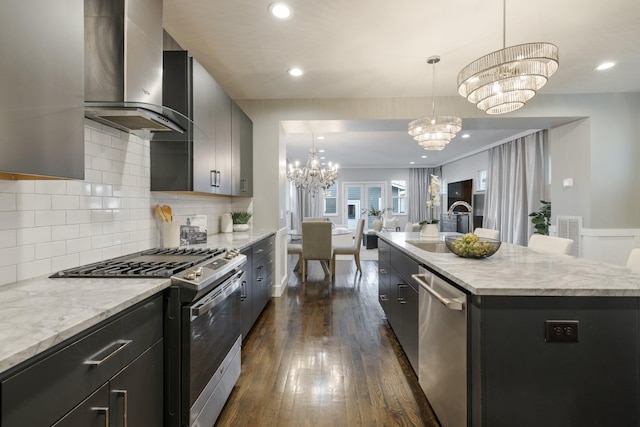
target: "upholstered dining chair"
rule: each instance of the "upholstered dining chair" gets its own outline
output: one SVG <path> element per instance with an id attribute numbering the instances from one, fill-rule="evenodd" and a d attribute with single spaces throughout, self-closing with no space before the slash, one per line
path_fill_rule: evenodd
<path id="1" fill-rule="evenodd" d="M 363 238 L 364 225 L 365 221 L 362 217 L 358 221 L 355 232 L 353 243 L 348 246 L 333 246 L 333 254 L 331 260 L 330 270 L 333 278 L 335 274 L 335 265 L 336 255 L 353 255 L 358 270 L 362 275 L 362 270 L 360 262 L 360 251 Z"/>
<path id="2" fill-rule="evenodd" d="M 298 268 L 300 263 L 300 259 L 302 255 L 302 245 L 298 243 L 288 243 L 287 248 L 287 254 L 290 255 L 298 255 L 298 259 L 295 268 L 294 266 L 294 271 L 298 271 Z"/>
<path id="3" fill-rule="evenodd" d="M 630 253 L 627 262 L 626 267 L 632 270 L 632 271 L 640 273 L 640 248 L 634 248 Z"/>
<path id="4" fill-rule="evenodd" d="M 332 257 L 332 223 L 327 221 L 302 221 L 302 255 L 301 259 L 302 269 L 302 279 L 306 281 L 307 273 L 307 261 L 312 260 L 325 261 L 330 264 Z M 331 276 L 331 269 L 329 266 L 329 273 Z"/>
<path id="5" fill-rule="evenodd" d="M 528 245 L 528 247 L 537 251 L 546 253 L 567 254 L 570 252 L 574 240 L 563 238 L 537 234 L 533 234 L 530 238 Z"/>
<path id="6" fill-rule="evenodd" d="M 478 227 L 474 230 L 474 234 L 479 237 L 490 238 L 495 240 L 499 240 L 499 236 L 500 234 L 498 230 L 491 229 Z"/>

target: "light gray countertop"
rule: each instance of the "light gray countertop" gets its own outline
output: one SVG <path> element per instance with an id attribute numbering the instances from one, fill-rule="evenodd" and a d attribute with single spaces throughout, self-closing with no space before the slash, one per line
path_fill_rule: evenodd
<path id="1" fill-rule="evenodd" d="M 75 279 L 63 278 L 50 279 L 45 276 L 10 284 L 0 286 L 0 373 L 46 350 L 120 312 L 160 292 L 170 286 L 170 279 L 95 279 L 79 278 Z M 239 232 L 209 235 L 207 244 L 198 246 L 214 248 L 222 247 L 242 249 L 274 233 L 273 230 L 252 230 L 245 232 Z"/>
<path id="2" fill-rule="evenodd" d="M 540 253 L 525 247 L 503 242 L 497 252 L 491 257 L 482 259 L 468 259 L 459 257 L 452 253 L 436 253 L 423 250 L 405 241 L 408 240 L 429 240 L 418 233 L 390 232 L 380 232 L 378 236 L 425 265 L 447 278 L 472 294 L 481 295 L 537 296 L 599 296 L 614 297 L 640 296 L 640 275 L 624 267 L 571 256 Z M 439 238 L 443 238 L 444 232 Z"/>

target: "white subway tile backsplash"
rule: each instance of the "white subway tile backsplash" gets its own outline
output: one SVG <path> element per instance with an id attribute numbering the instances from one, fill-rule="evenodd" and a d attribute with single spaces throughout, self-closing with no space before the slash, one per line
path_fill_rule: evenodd
<path id="1" fill-rule="evenodd" d="M 17 197 L 15 193 L 0 193 L 0 211 L 15 211 L 17 207 Z"/>
<path id="2" fill-rule="evenodd" d="M 66 211 L 60 211 L 45 210 L 41 211 L 35 211 L 35 225 L 38 226 L 61 225 L 66 224 Z"/>
<path id="3" fill-rule="evenodd" d="M 48 274 L 51 272 L 51 258 L 43 259 L 17 265 L 17 280 L 24 280 L 35 277 Z"/>
<path id="4" fill-rule="evenodd" d="M 85 119 L 85 179 L 64 181 L 32 180 L 16 181 L 0 180 L 0 285 L 130 253 L 160 246 L 161 241 L 154 209 L 155 204 L 170 204 L 176 215 L 207 214 L 210 233 L 217 232 L 220 213 L 231 211 L 231 199 L 227 198 L 150 192 L 150 143 L 136 137 Z"/>
<path id="5" fill-rule="evenodd" d="M 3 248 L 16 246 L 17 242 L 17 230 L 0 230 L 0 248 Z"/>
<path id="6" fill-rule="evenodd" d="M 35 247 L 35 259 L 37 260 L 47 258 L 51 258 L 57 256 L 61 256 L 66 254 L 66 245 L 64 241 L 59 241 L 57 242 L 52 242 L 36 244 Z"/>
<path id="7" fill-rule="evenodd" d="M 78 238 L 80 235 L 80 226 L 76 224 L 71 225 L 51 226 L 51 240 L 56 241 L 74 239 Z"/>
<path id="8" fill-rule="evenodd" d="M 51 209 L 52 203 L 52 196 L 44 194 L 18 194 L 16 198 L 17 204 L 17 209 L 23 211 L 46 210 Z"/>
<path id="9" fill-rule="evenodd" d="M 36 243 L 49 242 L 52 240 L 52 236 L 51 227 L 46 226 L 44 227 L 22 228 L 17 230 L 17 239 L 16 244 L 19 246 L 27 245 Z"/>

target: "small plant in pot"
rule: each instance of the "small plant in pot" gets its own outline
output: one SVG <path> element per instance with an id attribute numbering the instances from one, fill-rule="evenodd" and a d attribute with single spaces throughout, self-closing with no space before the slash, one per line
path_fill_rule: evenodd
<path id="1" fill-rule="evenodd" d="M 233 231 L 246 231 L 250 229 L 249 221 L 252 217 L 252 213 L 245 211 L 232 211 L 231 214 L 233 225 Z"/>

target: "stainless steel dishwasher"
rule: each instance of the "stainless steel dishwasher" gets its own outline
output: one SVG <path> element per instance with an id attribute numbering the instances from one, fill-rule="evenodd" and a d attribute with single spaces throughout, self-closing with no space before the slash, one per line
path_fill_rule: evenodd
<path id="1" fill-rule="evenodd" d="M 467 325 L 466 294 L 433 273 L 421 267 L 418 273 L 411 276 L 419 285 L 419 369 L 418 376 L 420 385 L 443 427 L 467 426 Z"/>

